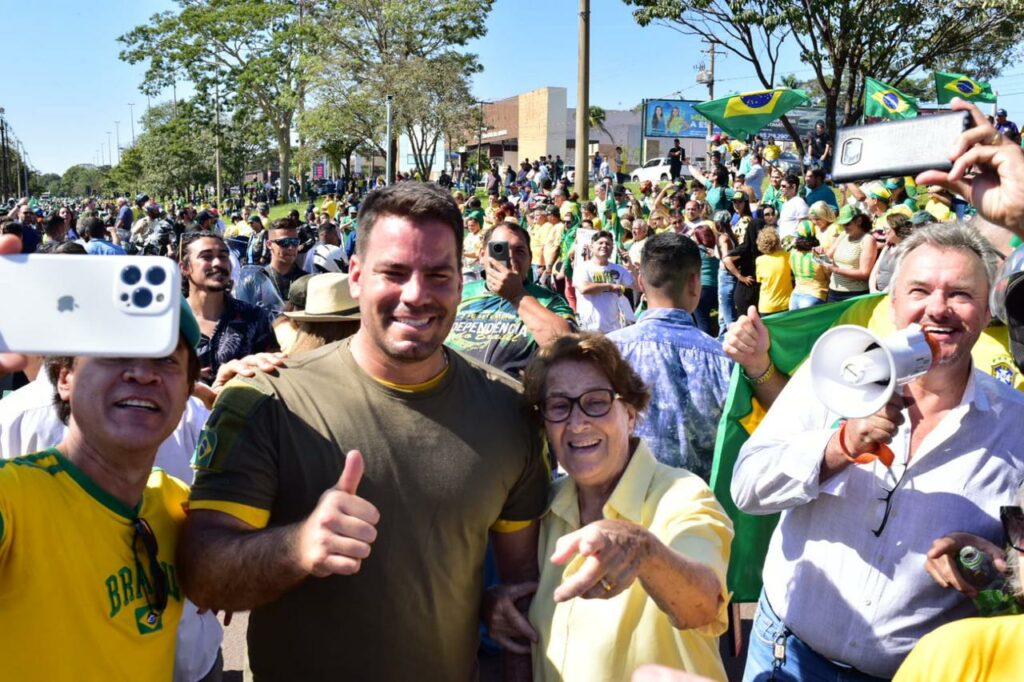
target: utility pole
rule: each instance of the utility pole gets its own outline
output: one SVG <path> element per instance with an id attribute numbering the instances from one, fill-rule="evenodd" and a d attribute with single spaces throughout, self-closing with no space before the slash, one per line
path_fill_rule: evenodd
<path id="1" fill-rule="evenodd" d="M 216 195 L 219 209 L 222 195 L 221 168 L 220 131 L 220 112 L 219 89 L 219 73 L 218 79 L 215 83 L 215 101 L 216 113 L 215 146 L 215 169 Z M 287 196 L 287 189 L 283 187 L 282 189 Z"/>
<path id="2" fill-rule="evenodd" d="M 19 139 L 21 169 L 24 176 L 24 184 L 25 196 L 30 196 L 29 177 L 29 170 L 27 158 L 23 143 Z"/>
<path id="3" fill-rule="evenodd" d="M 386 97 L 386 162 L 385 176 L 387 186 L 391 186 L 394 182 L 395 176 L 395 171 L 393 153 L 393 102 L 394 96 L 389 94 Z"/>
<path id="4" fill-rule="evenodd" d="M 0 152 L 2 152 L 2 158 L 0 158 L 0 174 L 2 174 L 2 181 L 0 181 L 0 199 L 6 201 L 10 194 L 9 178 L 10 168 L 10 164 L 8 144 L 6 130 L 6 122 L 4 116 L 4 109 L 0 106 Z"/>
<path id="5" fill-rule="evenodd" d="M 132 146 L 134 147 L 136 143 L 135 133 L 134 126 L 134 114 L 133 110 L 134 104 L 129 102 L 128 105 L 130 112 L 130 116 L 132 139 Z"/>
<path id="6" fill-rule="evenodd" d="M 701 52 L 709 55 L 709 69 L 702 81 L 699 77 L 697 82 L 703 82 L 707 84 L 709 95 L 709 100 L 714 100 L 714 94 L 715 62 L 716 53 L 715 44 L 709 41 L 704 42 L 708 42 L 709 48 Z M 713 135 L 714 123 L 708 119 L 708 138 L 709 142 Z"/>
<path id="7" fill-rule="evenodd" d="M 108 138 L 107 145 L 107 155 L 108 165 L 112 167 L 113 165 L 113 161 L 111 145 L 111 135 L 112 135 L 111 131 L 105 131 Z"/>
<path id="8" fill-rule="evenodd" d="M 120 149 L 119 134 L 119 121 L 116 120 L 114 121 L 115 125 L 116 137 L 115 137 L 117 149 L 118 149 L 118 154 L 116 155 L 117 161 L 118 166 L 120 162 L 120 153 L 121 147 Z"/>
<path id="9" fill-rule="evenodd" d="M 589 196 L 589 75 L 589 34 L 590 0 L 579 0 L 578 39 L 578 69 L 577 100 L 575 130 L 575 170 L 574 189 L 583 201 L 587 201 Z"/>

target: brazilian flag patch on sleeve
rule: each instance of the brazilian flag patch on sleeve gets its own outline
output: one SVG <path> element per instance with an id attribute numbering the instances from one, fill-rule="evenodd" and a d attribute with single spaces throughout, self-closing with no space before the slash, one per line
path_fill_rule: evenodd
<path id="1" fill-rule="evenodd" d="M 191 461 L 192 467 L 196 469 L 209 469 L 217 444 L 217 434 L 211 429 L 206 426 L 202 431 Z"/>

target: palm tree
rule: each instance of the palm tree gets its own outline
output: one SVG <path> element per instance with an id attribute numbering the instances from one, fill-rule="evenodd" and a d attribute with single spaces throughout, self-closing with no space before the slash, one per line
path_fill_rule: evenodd
<path id="1" fill-rule="evenodd" d="M 605 126 L 606 114 L 605 110 L 601 107 L 597 106 L 590 106 L 588 110 L 588 124 L 590 128 L 597 128 L 606 134 L 611 139 L 613 146 L 615 143 L 614 138 L 610 132 Z"/>

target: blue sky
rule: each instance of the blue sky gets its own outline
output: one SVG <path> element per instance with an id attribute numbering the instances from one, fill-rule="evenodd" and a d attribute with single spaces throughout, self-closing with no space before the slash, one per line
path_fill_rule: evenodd
<path id="1" fill-rule="evenodd" d="M 6 108 L 6 119 L 24 145 L 32 165 L 41 171 L 62 173 L 73 164 L 96 162 L 100 147 L 106 160 L 107 130 L 116 148 L 114 120 L 119 120 L 121 145 L 131 142 L 128 102 L 134 102 L 136 120 L 146 108 L 146 98 L 137 91 L 144 70 L 119 61 L 117 37 L 158 11 L 175 6 L 167 0 L 94 0 L 90 3 L 43 0 L 36 2 L 8 2 L 4 12 L 5 25 L 23 27 L 38 41 L 28 49 L 7 50 L 0 106 Z M 664 27 L 639 27 L 632 18 L 630 8 L 618 0 L 591 0 L 591 103 L 609 109 L 631 108 L 645 98 L 664 98 L 682 90 L 684 98 L 705 99 L 707 87 L 695 84 L 695 65 L 705 58 L 699 51 L 705 47 L 696 40 Z M 483 101 L 499 99 L 544 86 L 565 86 L 570 107 L 576 101 L 577 0 L 497 0 L 488 21 L 488 34 L 468 47 L 479 56 L 485 70 L 474 79 L 474 94 Z M 716 95 L 759 88 L 748 64 L 733 55 L 717 60 Z M 1002 93 L 1000 102 L 1020 125 L 1024 120 L 1024 67 L 1012 67 L 992 85 Z M 811 72 L 791 53 L 780 71 L 808 78 Z"/>

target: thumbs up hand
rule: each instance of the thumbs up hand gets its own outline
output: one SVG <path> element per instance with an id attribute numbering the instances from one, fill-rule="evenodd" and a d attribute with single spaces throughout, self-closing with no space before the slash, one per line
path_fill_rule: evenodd
<path id="1" fill-rule="evenodd" d="M 364 469 L 363 457 L 359 451 L 353 450 L 346 454 L 345 465 L 337 483 L 331 488 L 324 492 L 314 510 L 302 525 L 298 538 L 300 566 L 308 573 L 319 578 L 334 574 L 351 575 L 360 571 L 362 561 L 368 557 L 377 535 L 376 525 L 379 521 L 380 515 L 375 506 L 356 494 Z"/>
<path id="2" fill-rule="evenodd" d="M 768 352 L 770 345 L 770 338 L 769 333 L 759 315 L 755 306 L 750 306 L 746 315 L 741 315 L 734 323 L 729 326 L 723 341 L 723 349 L 731 359 L 741 365 L 748 377 L 759 377 L 770 368 L 771 362 Z"/>

